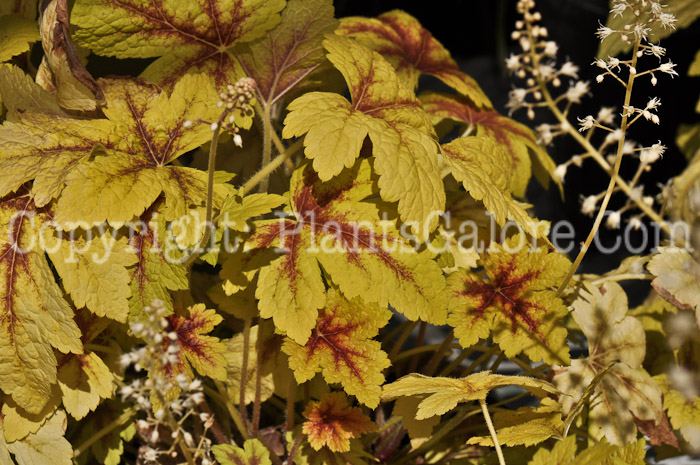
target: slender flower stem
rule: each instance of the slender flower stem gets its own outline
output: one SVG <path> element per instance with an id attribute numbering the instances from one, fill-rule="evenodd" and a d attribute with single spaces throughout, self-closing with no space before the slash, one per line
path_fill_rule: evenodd
<path id="1" fill-rule="evenodd" d="M 288 457 L 284 465 L 289 465 L 295 463 L 295 457 L 297 450 L 301 444 L 303 439 L 304 435 L 300 433 L 295 439 L 290 448 L 288 453 Z"/>
<path id="2" fill-rule="evenodd" d="M 620 136 L 614 165 L 606 193 L 601 203 L 599 211 L 589 234 L 581 248 L 579 253 L 558 289 L 558 296 L 563 293 L 584 257 L 598 230 L 602 221 L 609 202 L 614 190 L 618 176 L 623 156 L 623 151 L 629 116 L 627 111 L 623 111 L 623 114 L 620 129 Z M 630 72 L 626 88 L 623 108 L 627 108 L 630 103 L 634 81 L 637 74 Z M 634 45 L 632 55 L 633 57 L 631 67 L 636 69 L 637 59 L 637 53 L 640 43 L 638 39 Z M 540 81 L 540 88 L 545 87 L 544 83 Z"/>
<path id="3" fill-rule="evenodd" d="M 485 400 L 480 399 L 479 401 L 486 423 L 494 444 L 500 465 L 506 465 L 502 450 L 494 427 L 486 404 Z"/>
<path id="4" fill-rule="evenodd" d="M 136 414 L 137 410 L 136 406 L 133 406 L 124 411 L 121 415 L 108 424 L 91 436 L 76 448 L 75 447 L 73 457 L 76 458 L 94 444 L 105 436 L 111 433 L 115 429 L 120 427 L 127 423 Z"/>

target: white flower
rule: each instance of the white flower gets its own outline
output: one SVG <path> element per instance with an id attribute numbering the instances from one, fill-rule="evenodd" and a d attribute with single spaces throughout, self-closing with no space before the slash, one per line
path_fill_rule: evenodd
<path id="1" fill-rule="evenodd" d="M 193 121 L 191 120 L 187 120 L 183 122 L 183 128 L 188 128 L 192 127 L 193 123 Z"/>
<path id="2" fill-rule="evenodd" d="M 640 153 L 640 160 L 642 163 L 649 164 L 653 163 L 661 158 L 667 147 L 663 145 L 659 142 L 658 143 L 644 149 Z"/>
<path id="3" fill-rule="evenodd" d="M 608 56 L 608 60 L 607 65 L 611 68 L 618 68 L 619 70 L 620 60 L 616 57 L 612 57 Z"/>
<path id="4" fill-rule="evenodd" d="M 505 60 L 506 62 L 506 68 L 510 71 L 517 71 L 520 67 L 521 66 L 520 61 L 520 57 L 517 55 L 512 54 Z"/>
<path id="5" fill-rule="evenodd" d="M 675 29 L 675 25 L 676 19 L 674 15 L 669 13 L 663 13 L 659 15 L 659 20 L 665 28 L 668 28 Z"/>
<path id="6" fill-rule="evenodd" d="M 659 71 L 666 73 L 672 76 L 677 76 L 678 74 L 674 69 L 676 65 L 670 61 L 666 62 L 668 63 L 664 63 L 659 66 Z"/>
<path id="7" fill-rule="evenodd" d="M 546 43 L 545 41 L 545 46 L 543 51 L 544 55 L 551 57 L 553 57 L 557 54 L 558 48 L 556 42 L 552 41 L 547 41 Z M 543 35 L 546 36 L 546 33 Z"/>
<path id="8" fill-rule="evenodd" d="M 649 52 L 658 58 L 665 55 L 666 51 L 666 49 L 657 45 L 651 45 L 649 49 Z"/>
<path id="9" fill-rule="evenodd" d="M 651 98 L 653 99 L 650 99 L 646 106 L 647 109 L 655 109 L 661 105 L 661 102 L 659 98 L 655 97 Z"/>
<path id="10" fill-rule="evenodd" d="M 582 203 L 581 212 L 586 215 L 592 215 L 596 211 L 597 205 L 598 200 L 596 195 L 591 195 L 586 197 Z"/>
<path id="11" fill-rule="evenodd" d="M 619 212 L 615 211 L 616 212 L 611 212 L 607 217 L 605 225 L 610 229 L 617 229 L 619 226 L 621 218 L 621 216 Z"/>
<path id="12" fill-rule="evenodd" d="M 538 72 L 540 76 L 546 79 L 550 78 L 554 73 L 555 69 L 552 66 L 544 64 L 540 64 L 538 68 Z"/>
<path id="13" fill-rule="evenodd" d="M 599 111 L 596 119 L 601 123 L 606 124 L 612 124 L 614 120 L 615 116 L 615 107 L 602 107 Z"/>
<path id="14" fill-rule="evenodd" d="M 608 145 L 608 144 L 616 142 L 622 137 L 622 131 L 619 129 L 617 129 L 612 132 L 608 133 L 604 141 L 604 144 Z"/>
<path id="15" fill-rule="evenodd" d="M 584 119 L 578 118 L 579 123 L 581 127 L 579 130 L 581 132 L 591 129 L 595 123 L 595 120 L 592 115 L 587 115 Z"/>
<path id="16" fill-rule="evenodd" d="M 566 164 L 559 164 L 555 169 L 552 176 L 556 180 L 561 183 L 563 183 L 567 171 L 568 165 Z"/>
<path id="17" fill-rule="evenodd" d="M 211 131 L 216 131 L 218 128 L 218 123 L 214 122 L 215 123 L 211 123 L 210 127 Z"/>
<path id="18" fill-rule="evenodd" d="M 638 230 L 642 227 L 642 223 L 640 219 L 638 218 L 633 218 L 629 220 L 630 227 L 631 226 L 634 230 Z"/>
<path id="19" fill-rule="evenodd" d="M 578 67 L 571 62 L 567 61 L 562 66 L 560 70 L 561 74 L 569 76 L 575 78 L 577 77 L 578 69 Z"/>
<path id="20" fill-rule="evenodd" d="M 600 26 L 596 32 L 596 36 L 602 41 L 616 31 L 606 26 Z"/>
<path id="21" fill-rule="evenodd" d="M 607 69 L 607 65 L 605 61 L 601 59 L 597 59 L 592 63 L 594 64 L 600 68 L 605 69 Z"/>
<path id="22" fill-rule="evenodd" d="M 582 96 L 589 92 L 589 83 L 582 81 L 577 81 L 574 85 L 569 87 L 569 88 L 566 92 L 566 98 L 570 101 L 574 103 L 580 103 Z"/>
<path id="23" fill-rule="evenodd" d="M 551 125 L 545 123 L 537 126 L 536 129 L 538 133 L 540 141 L 545 145 L 549 145 L 553 139 L 553 135 L 551 131 Z"/>

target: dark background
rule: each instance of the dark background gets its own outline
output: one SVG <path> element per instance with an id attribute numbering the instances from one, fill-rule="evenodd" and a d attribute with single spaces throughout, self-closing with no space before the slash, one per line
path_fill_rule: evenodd
<path id="1" fill-rule="evenodd" d="M 467 0 L 410 2 L 393 0 L 335 0 L 337 17 L 356 15 L 376 16 L 386 11 L 399 8 L 413 15 L 449 50 L 462 69 L 476 79 L 499 111 L 506 114 L 507 93 L 515 85 L 503 66 L 503 61 L 511 52 L 518 53 L 517 44 L 509 38 L 517 18 L 516 0 Z M 700 79 L 687 77 L 687 70 L 700 46 L 700 21 L 696 21 L 690 28 L 678 30 L 660 44 L 667 48 L 667 58 L 677 64 L 677 78 L 657 73 L 659 83 L 653 88 L 647 78 L 636 81 L 632 103 L 643 107 L 651 96 L 661 98 L 662 104 L 658 111 L 661 122 L 660 127 L 648 122 L 638 122 L 631 129 L 631 137 L 640 144 L 649 145 L 660 141 L 669 148 L 662 159 L 653 165 L 653 170 L 642 178 L 646 195 L 656 195 L 659 191 L 659 184 L 680 173 L 686 165 L 686 160 L 675 145 L 675 134 L 679 124 L 699 122 L 700 116 L 693 111 L 700 95 Z M 581 117 L 590 114 L 595 116 L 600 106 L 613 106 L 621 109 L 624 92 L 621 86 L 608 78 L 601 84 L 594 83 L 599 68 L 591 66 L 600 43 L 594 34 L 600 23 L 605 24 L 608 13 L 608 0 L 537 0 L 536 8 L 543 15 L 542 24 L 548 28 L 550 38 L 558 43 L 560 64 L 567 57 L 580 67 L 580 79 L 591 81 L 592 92 L 581 105 L 574 106 L 571 115 Z M 528 201 L 535 204 L 535 213 L 539 218 L 551 220 L 567 219 L 575 225 L 577 243 L 585 239 L 594 220 L 580 213 L 580 195 L 596 194 L 606 189 L 609 179 L 594 161 L 588 159 L 581 168 L 570 166 L 565 181 L 565 198 L 563 202 L 556 191 L 544 191 L 534 180 L 528 192 Z M 582 266 L 582 272 L 602 272 L 612 269 L 626 254 L 607 257 L 590 250 Z M 557 164 L 583 151 L 566 137 L 559 137 L 548 150 Z M 535 121 L 529 121 L 522 110 L 512 116 L 533 128 L 541 122 L 552 121 L 545 110 L 539 110 Z M 637 161 L 627 157 L 623 161 L 621 175 L 628 180 L 636 170 Z M 621 231 L 602 230 L 601 243 L 611 246 Z M 620 195 L 613 197 L 610 208 L 619 208 L 626 200 Z M 429 87 L 439 85 L 429 76 L 420 85 Z M 633 243 L 640 243 L 642 238 L 633 236 Z M 647 58 L 645 64 L 651 67 L 654 62 Z"/>

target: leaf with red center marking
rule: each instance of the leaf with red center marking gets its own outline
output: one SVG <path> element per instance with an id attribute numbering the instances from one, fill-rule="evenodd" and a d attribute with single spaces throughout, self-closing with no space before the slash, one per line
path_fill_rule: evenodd
<path id="1" fill-rule="evenodd" d="M 170 89 L 184 74 L 205 73 L 214 77 L 217 87 L 237 81 L 243 74 L 232 53 L 234 44 L 252 41 L 261 37 L 280 22 L 279 12 L 286 6 L 284 0 L 200 0 L 184 2 L 177 0 L 77 0 L 71 14 L 71 22 L 78 27 L 74 36 L 78 44 L 91 49 L 94 53 L 121 58 L 141 58 L 160 57 L 143 72 L 142 76 Z"/>
<path id="2" fill-rule="evenodd" d="M 227 444 L 217 444 L 212 447 L 212 451 L 217 461 L 222 465 L 272 465 L 269 455 L 269 451 L 258 439 L 250 439 L 245 441 L 243 448 Z"/>
<path id="3" fill-rule="evenodd" d="M 31 414 L 39 413 L 51 397 L 52 385 L 57 381 L 57 361 L 53 348 L 62 352 L 79 354 L 83 351 L 79 329 L 74 320 L 74 313 L 55 280 L 44 253 L 38 246 L 40 231 L 45 216 L 41 210 L 37 210 L 28 192 L 23 189 L 20 193 L 0 199 L 0 222 L 5 233 L 0 235 L 0 300 L 2 304 L 0 311 L 0 389 L 11 397 L 18 405 Z"/>
<path id="4" fill-rule="evenodd" d="M 175 363 L 168 363 L 164 368 L 169 377 L 173 378 L 183 373 L 191 379 L 193 375 L 190 365 L 195 368 L 200 375 L 206 376 L 222 381 L 226 379 L 226 360 L 224 356 L 225 346 L 218 338 L 206 335 L 224 319 L 213 310 L 207 309 L 203 303 L 188 307 L 187 312 L 178 312 L 167 317 L 169 325 L 164 331 L 173 332 L 177 335 L 176 341 L 179 346 L 179 350 L 176 355 L 179 360 Z M 170 346 L 170 339 L 164 339 L 164 350 Z"/>
<path id="5" fill-rule="evenodd" d="M 317 323 L 305 345 L 300 345 L 289 339 L 283 344 L 282 350 L 289 355 L 289 366 L 293 370 L 298 384 L 312 379 L 317 372 L 322 371 L 324 378 L 329 384 L 340 383 L 348 394 L 355 395 L 360 402 L 374 409 L 378 404 L 384 379 L 383 370 L 391 365 L 386 354 L 381 349 L 381 343 L 371 339 L 378 334 L 379 329 L 387 324 L 391 316 L 391 311 L 373 304 L 365 304 L 359 299 L 348 301 L 337 291 L 330 289 L 327 295 L 325 308 L 320 312 Z"/>
<path id="6" fill-rule="evenodd" d="M 412 16 L 400 10 L 393 10 L 375 18 L 353 17 L 343 18 L 338 32 L 343 35 L 352 36 L 368 47 L 382 55 L 396 70 L 398 75 L 413 88 L 417 86 L 420 73 L 432 75 L 471 99 L 477 106 L 491 108 L 491 103 L 474 79 L 461 71 L 446 49 Z"/>
<path id="7" fill-rule="evenodd" d="M 217 118 L 219 110 L 208 103 L 212 93 L 208 78 L 202 75 L 188 76 L 179 81 L 170 95 L 140 80 L 100 80 L 108 104 L 104 112 L 112 128 L 108 138 L 96 141 L 102 145 L 92 152 L 92 159 L 76 166 L 65 176 L 66 185 L 57 203 L 55 220 L 62 224 L 94 225 L 106 221 L 117 226 L 142 214 L 163 191 L 166 199 L 164 215 L 169 222 L 186 216 L 189 207 L 204 204 L 206 196 L 206 173 L 192 168 L 167 165 L 182 154 L 198 147 L 212 138 L 208 125 L 196 125 L 190 128 L 183 128 L 184 121 L 200 119 L 211 120 Z M 216 190 L 215 202 L 218 207 L 227 193 L 221 185 Z"/>
<path id="8" fill-rule="evenodd" d="M 413 230 L 422 240 L 437 226 L 438 214 L 444 210 L 445 194 L 438 164 L 438 148 L 430 120 L 411 89 L 400 81 L 391 66 L 378 54 L 366 48 L 354 40 L 334 35 L 323 42 L 331 62 L 343 75 L 350 91 L 352 103 L 336 93 L 312 92 L 291 101 L 283 132 L 285 138 L 304 136 L 305 155 L 313 161 L 313 166 L 322 181 L 327 181 L 353 165 L 367 136 L 371 139 L 375 170 L 379 175 L 378 185 L 381 197 L 388 202 L 398 202 L 398 210 L 402 220 L 412 223 Z"/>
<path id="9" fill-rule="evenodd" d="M 448 119 L 460 122 L 474 128 L 476 135 L 483 135 L 492 139 L 504 148 L 512 159 L 513 168 L 510 181 L 510 188 L 514 195 L 520 197 L 524 196 L 532 171 L 540 183 L 546 187 L 554 170 L 555 165 L 543 147 L 538 144 L 537 138 L 531 129 L 503 115 L 492 109 L 481 109 L 462 96 L 430 92 L 426 92 L 419 96 L 425 110 L 431 115 L 433 123 L 437 124 L 443 120 Z"/>
<path id="10" fill-rule="evenodd" d="M 76 225 L 85 228 L 107 221 L 118 227 L 142 214 L 163 191 L 166 196 L 166 215 L 170 221 L 184 216 L 190 207 L 204 204 L 206 188 L 206 173 L 192 168 L 166 165 L 184 153 L 200 146 L 212 137 L 207 125 L 197 125 L 186 130 L 182 125 L 185 120 L 214 119 L 220 110 L 207 103 L 214 92 L 206 75 L 184 77 L 169 95 L 142 81 L 122 79 L 100 81 L 107 103 L 104 113 L 107 118 L 91 119 L 78 119 L 67 116 L 49 105 L 35 104 L 44 95 L 34 87 L 22 88 L 28 103 L 18 102 L 12 110 L 11 119 L 0 126 L 0 143 L 3 147 L 0 159 L 0 196 L 15 191 L 27 181 L 33 180 L 32 191 L 37 199 L 37 205 L 42 206 L 60 195 L 54 219 L 68 229 Z M 17 73 L 9 68 L 2 68 L 0 79 L 18 79 Z M 217 185 L 215 201 L 218 206 L 228 192 L 224 187 Z"/>
<path id="11" fill-rule="evenodd" d="M 459 270 L 449 275 L 450 313 L 447 323 L 455 328 L 455 334 L 464 348 L 469 347 L 479 340 L 491 336 L 509 358 L 523 352 L 534 361 L 543 360 L 547 363 L 569 363 L 569 353 L 566 341 L 566 331 L 561 321 L 567 310 L 560 298 L 549 288 L 560 283 L 570 266 L 569 260 L 559 253 L 549 253 L 543 248 L 533 250 L 523 235 L 517 235 L 504 245 L 492 244 L 493 249 L 483 259 L 483 272 Z"/>
<path id="12" fill-rule="evenodd" d="M 376 430 L 376 425 L 358 408 L 349 408 L 346 396 L 339 392 L 333 392 L 323 397 L 320 401 L 309 403 L 302 414 L 308 420 L 303 424 L 302 431 L 307 435 L 310 445 L 317 451 L 326 445 L 332 452 L 346 452 L 350 450 L 350 438 L 356 438 L 365 433 Z"/>
<path id="13" fill-rule="evenodd" d="M 523 376 L 508 376 L 491 373 L 489 370 L 475 373 L 463 378 L 430 377 L 415 373 L 403 377 L 398 380 L 383 387 L 382 401 L 389 401 L 401 398 L 416 398 L 420 400 L 416 412 L 415 420 L 423 420 L 436 416 L 443 415 L 453 409 L 460 403 L 478 400 L 485 400 L 490 391 L 500 387 L 513 385 L 520 386 L 536 396 L 541 397 L 559 392 L 554 386 L 544 380 Z"/>
<path id="14" fill-rule="evenodd" d="M 612 365 L 601 377 L 588 401 L 588 431 L 595 440 L 606 438 L 610 443 L 620 445 L 634 441 L 637 437 L 638 423 L 647 422 L 641 425 L 648 433 L 660 433 L 667 427 L 661 388 L 642 366 L 646 350 L 646 337 L 642 322 L 627 314 L 627 297 L 622 288 L 615 282 L 607 282 L 600 288 L 587 284 L 573 304 L 573 317 L 588 341 L 589 355 L 573 361 L 569 367 L 561 367 L 555 370 L 554 382 L 566 396 L 560 399 L 565 413 L 572 409 L 584 394 L 586 388 L 601 371 Z"/>
<path id="15" fill-rule="evenodd" d="M 271 104 L 293 88 L 317 68 L 324 58 L 323 54 L 322 41 L 325 35 L 333 33 L 339 23 L 334 17 L 334 8 L 331 0 L 290 0 L 283 12 L 281 23 L 267 35 L 256 42 L 238 47 L 236 55 L 247 75 L 255 80 L 262 100 Z"/>
<path id="16" fill-rule="evenodd" d="M 381 221 L 377 205 L 360 201 L 373 193 L 370 162 L 362 160 L 329 182 L 321 182 L 309 165 L 296 170 L 292 176 L 289 197 L 290 217 L 257 222 L 255 230 L 245 244 L 251 254 L 276 247 L 285 252 L 260 270 L 257 292 L 261 317 L 274 319 L 275 326 L 298 344 L 306 345 L 317 322 L 318 310 L 326 306 L 325 286 L 321 266 L 347 299 L 359 297 L 366 302 L 373 302 L 382 307 L 391 306 L 412 320 L 420 319 L 436 324 L 445 324 L 446 304 L 443 291 L 445 283 L 440 267 L 432 260 L 435 255 L 431 250 L 417 251 L 400 235 L 392 221 Z"/>

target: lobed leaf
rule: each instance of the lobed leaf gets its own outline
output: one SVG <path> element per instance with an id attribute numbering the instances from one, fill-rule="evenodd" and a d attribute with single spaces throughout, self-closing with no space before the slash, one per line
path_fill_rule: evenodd
<path id="1" fill-rule="evenodd" d="M 236 47 L 236 56 L 246 74 L 255 79 L 258 91 L 263 101 L 270 105 L 274 103 L 300 83 L 304 78 L 317 69 L 324 58 L 323 54 L 322 41 L 325 35 L 333 33 L 339 23 L 334 17 L 334 8 L 331 0 L 290 0 L 282 13 L 280 24 L 259 40 Z"/>
<path id="2" fill-rule="evenodd" d="M 419 319 L 440 325 L 445 321 L 444 278 L 429 249 L 418 253 L 399 235 L 392 222 L 382 222 L 376 205 L 360 201 L 372 193 L 371 167 L 368 161 L 362 160 L 330 182 L 322 183 L 310 168 L 305 166 L 294 172 L 288 200 L 293 217 L 259 222 L 246 244 L 253 254 L 275 247 L 286 253 L 261 269 L 256 292 L 261 317 L 274 319 L 275 326 L 299 345 L 306 344 L 317 322 L 318 310 L 327 304 L 321 266 L 347 299 L 358 297 L 383 307 L 390 305 L 413 320 Z"/>
<path id="3" fill-rule="evenodd" d="M 438 415 L 442 415 L 450 411 L 460 403 L 478 400 L 485 400 L 490 391 L 499 387 L 517 385 L 540 397 L 550 394 L 555 394 L 559 392 L 552 384 L 540 379 L 521 376 L 509 376 L 494 374 L 487 370 L 472 374 L 464 378 L 430 377 L 415 373 L 403 377 L 398 380 L 383 387 L 382 401 L 390 401 L 398 398 L 410 396 L 422 396 L 416 415 L 416 420 L 423 420 Z"/>
<path id="4" fill-rule="evenodd" d="M 569 395 L 561 400 L 565 412 L 569 411 L 586 392 L 588 387 L 602 370 L 608 370 L 598 381 L 589 402 L 589 431 L 598 441 L 604 437 L 612 444 L 621 445 L 633 442 L 637 436 L 637 422 L 642 421 L 652 421 L 647 429 L 663 428 L 665 419 L 661 389 L 641 365 L 645 355 L 646 339 L 643 326 L 636 318 L 627 315 L 627 298 L 621 287 L 616 282 L 606 282 L 601 289 L 591 286 L 581 291 L 580 296 L 573 304 L 573 317 L 586 336 L 589 346 L 589 356 L 574 360 L 569 367 L 557 369 L 554 382 L 560 390 Z"/>
<path id="5" fill-rule="evenodd" d="M 215 84 L 220 87 L 237 81 L 243 74 L 239 64 L 232 53 L 232 47 L 238 43 L 249 42 L 262 37 L 280 22 L 279 12 L 286 6 L 284 0 L 200 0 L 185 2 L 171 0 L 78 0 L 72 9 L 71 22 L 78 27 L 74 35 L 77 43 L 90 49 L 97 54 L 122 58 L 144 58 L 159 57 L 143 72 L 141 76 L 171 90 L 185 74 L 205 73 L 213 77 Z"/>
<path id="6" fill-rule="evenodd" d="M 57 362 L 53 347 L 64 353 L 81 354 L 83 350 L 78 327 L 73 319 L 73 311 L 56 282 L 43 252 L 38 246 L 42 221 L 42 212 L 36 209 L 29 194 L 23 190 L 20 194 L 0 199 L 0 224 L 7 226 L 7 234 L 0 235 L 0 299 L 3 303 L 0 312 L 0 389 L 11 396 L 18 405 L 30 413 L 39 413 L 51 397 L 51 385 L 57 381 Z"/>
<path id="7" fill-rule="evenodd" d="M 362 434 L 376 430 L 376 425 L 358 408 L 348 408 L 347 399 L 343 393 L 333 392 L 324 396 L 320 401 L 308 403 L 302 415 L 309 420 L 303 423 L 302 430 L 308 437 L 309 442 L 313 449 L 317 451 L 326 446 L 333 452 L 345 452 L 350 451 L 350 439 L 358 437 Z"/>
<path id="8" fill-rule="evenodd" d="M 371 139 L 375 170 L 379 175 L 378 186 L 383 199 L 389 202 L 398 202 L 398 210 L 402 220 L 412 223 L 413 231 L 422 239 L 437 226 L 438 214 L 444 210 L 445 198 L 444 189 L 437 163 L 437 147 L 432 126 L 427 115 L 422 109 L 412 90 L 399 81 L 390 65 L 378 54 L 347 38 L 336 36 L 324 40 L 328 59 L 343 75 L 350 90 L 352 103 L 337 94 L 320 92 L 308 93 L 290 103 L 283 133 L 284 138 L 298 137 L 306 134 L 304 141 L 306 156 L 313 160 L 313 166 L 322 181 L 327 181 L 353 165 L 367 136 Z"/>
<path id="9" fill-rule="evenodd" d="M 683 309 L 695 309 L 697 326 L 700 328 L 700 266 L 687 251 L 673 247 L 662 247 L 658 254 L 654 255 L 646 267 L 655 277 L 651 284 L 659 295 L 672 304 Z"/>
<path id="10" fill-rule="evenodd" d="M 21 440 L 7 444 L 7 450 L 14 455 L 15 459 L 19 465 L 72 465 L 72 461 L 73 453 L 71 445 L 64 437 L 66 426 L 66 415 L 64 411 L 58 410 L 37 432 L 29 435 Z"/>
<path id="11" fill-rule="evenodd" d="M 379 53 L 396 69 L 397 73 L 410 87 L 415 88 L 421 73 L 433 75 L 472 100 L 479 107 L 491 107 L 491 103 L 474 79 L 461 71 L 446 49 L 412 16 L 400 10 L 394 10 L 373 18 L 353 17 L 343 18 L 338 33 L 353 37 L 371 49 Z"/>
<path id="12" fill-rule="evenodd" d="M 384 382 L 383 370 L 391 365 L 380 343 L 371 339 L 378 334 L 380 328 L 386 325 L 391 317 L 391 311 L 376 305 L 367 305 L 357 298 L 349 302 L 337 290 L 331 289 L 327 292 L 325 308 L 320 311 L 316 325 L 305 345 L 301 345 L 288 338 L 284 343 L 281 349 L 289 355 L 289 366 L 294 372 L 298 384 L 311 380 L 319 370 L 328 384 L 340 383 L 348 394 L 355 395 L 359 401 L 371 408 L 377 408 L 381 393 L 381 386 Z"/>
<path id="13" fill-rule="evenodd" d="M 212 450 L 217 461 L 222 465 L 271 465 L 272 463 L 269 457 L 269 451 L 258 439 L 249 439 L 244 442 L 243 448 L 227 444 L 218 444 L 213 446 Z"/>
<path id="14" fill-rule="evenodd" d="M 451 296 L 448 323 L 455 328 L 455 333 L 463 347 L 468 348 L 480 340 L 491 336 L 509 358 L 523 352 L 533 361 L 543 360 L 547 363 L 569 363 L 569 351 L 566 342 L 566 331 L 560 319 L 568 313 L 562 301 L 550 287 L 558 285 L 570 266 L 568 259 L 559 253 L 549 253 L 543 248 L 534 250 L 523 243 L 524 237 L 518 234 L 504 245 L 492 244 L 493 248 L 484 257 L 482 262 L 484 270 L 478 273 L 462 270 L 455 271 L 448 277 L 448 289 Z"/>
<path id="15" fill-rule="evenodd" d="M 460 96 L 434 92 L 425 92 L 419 96 L 425 110 L 431 117 L 434 125 L 446 119 L 460 122 L 466 124 L 468 128 L 472 128 L 472 135 L 488 137 L 504 148 L 511 159 L 509 164 L 513 167 L 510 176 L 509 188 L 516 197 L 523 197 L 533 171 L 541 184 L 546 188 L 556 166 L 545 150 L 538 142 L 535 134 L 530 128 L 507 117 L 503 116 L 493 109 L 481 109 L 476 106 L 468 99 Z"/>

